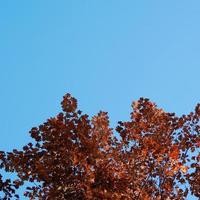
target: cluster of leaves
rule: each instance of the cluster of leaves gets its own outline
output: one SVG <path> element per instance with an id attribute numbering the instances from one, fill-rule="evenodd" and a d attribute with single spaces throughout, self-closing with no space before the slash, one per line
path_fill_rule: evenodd
<path id="1" fill-rule="evenodd" d="M 130 200 L 136 199 L 138 200 L 187 199 L 189 192 L 200 199 L 200 155 L 199 151 L 200 143 L 200 127 L 199 123 L 200 113 L 200 104 L 196 106 L 195 111 L 189 114 L 178 117 L 173 113 L 166 113 L 162 109 L 158 109 L 156 105 L 147 99 L 141 98 L 132 104 L 133 109 L 130 121 L 124 122 L 119 122 L 114 132 L 109 126 L 109 119 L 107 113 L 101 111 L 90 120 L 88 116 L 77 109 L 77 100 L 67 93 L 61 103 L 63 111 L 59 113 L 56 117 L 48 119 L 45 123 L 37 127 L 31 129 L 30 134 L 35 142 L 25 145 L 21 151 L 15 149 L 11 152 L 0 152 L 0 168 L 8 172 L 15 172 L 18 176 L 17 180 L 12 181 L 8 179 L 3 181 L 0 175 L 0 190 L 3 195 L 2 199 L 20 198 L 15 194 L 17 189 L 25 183 L 27 186 L 24 195 L 30 199 L 44 199 L 91 200 Z M 119 137 L 115 136 L 119 133 Z"/>

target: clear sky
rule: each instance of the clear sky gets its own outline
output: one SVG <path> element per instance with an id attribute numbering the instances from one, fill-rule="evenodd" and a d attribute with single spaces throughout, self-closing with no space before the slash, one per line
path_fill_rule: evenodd
<path id="1" fill-rule="evenodd" d="M 31 1 L 20 0 L 16 1 L 0 1 L 0 89 L 1 93 L 0 104 L 0 120 L 1 132 L 0 149 L 7 150 L 20 147 L 30 140 L 28 133 L 30 128 L 44 122 L 48 117 L 53 116 L 60 110 L 60 102 L 64 93 L 69 92 L 78 99 L 81 110 L 92 116 L 100 110 L 109 111 L 111 125 L 115 126 L 117 121 L 129 119 L 131 108 L 131 102 L 141 97 L 147 97 L 169 112 L 175 112 L 179 115 L 190 112 L 200 100 L 199 88 L 200 84 L 200 1 L 172 0 L 163 1 L 157 0 L 140 0 L 136 1 L 130 0 L 61 0 L 57 1 L 47 0 L 37 0 Z"/>
<path id="2" fill-rule="evenodd" d="M 48 117 L 53 116 L 60 110 L 60 102 L 64 93 L 69 92 L 78 99 L 81 110 L 92 115 L 100 110 L 109 111 L 112 127 L 119 120 L 125 120 L 129 119 L 131 108 L 131 102 L 141 97 L 149 98 L 167 111 L 181 114 L 190 112 L 200 100 L 199 88 L 200 84 L 200 5 L 200 1 L 173 0 L 163 1 L 103 0 L 99 1 L 87 0 L 60 1 L 45 0 L 41 1 L 37 0 L 32 1 L 21 0 L 17 1 L 1 1 L 0 6 L 0 89 L 1 93 L 0 106 L 0 118 L 1 132 L 0 149 L 9 150 L 20 147 L 30 140 L 28 133 L 31 127 L 36 126 L 45 121 Z"/>

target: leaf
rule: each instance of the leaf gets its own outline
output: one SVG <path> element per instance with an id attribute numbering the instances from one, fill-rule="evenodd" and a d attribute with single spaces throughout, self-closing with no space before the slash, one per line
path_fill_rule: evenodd
<path id="1" fill-rule="evenodd" d="M 174 147 L 173 145 L 170 153 L 169 156 L 171 159 L 177 160 L 179 157 L 179 149 L 177 145 L 174 145 Z"/>
<path id="2" fill-rule="evenodd" d="M 136 200 L 161 199 L 188 199 L 189 188 L 194 196 L 200 197 L 199 186 L 200 178 L 200 171 L 199 167 L 200 155 L 198 152 L 200 146 L 199 139 L 200 128 L 199 123 L 200 114 L 199 109 L 199 103 L 194 112 L 178 117 L 173 113 L 168 113 L 146 98 L 141 98 L 132 104 L 133 110 L 129 121 L 120 121 L 115 129 L 111 129 L 108 113 L 101 111 L 95 116 L 91 118 L 78 109 L 77 100 L 69 94 L 65 94 L 61 103 L 62 111 L 47 120 L 42 124 L 37 127 L 33 127 L 29 133 L 34 140 L 23 146 L 21 150 L 15 149 L 11 152 L 0 151 L 0 168 L 8 172 L 17 174 L 19 178 L 18 180 L 7 179 L 0 174 L 0 186 L 1 194 L 0 199 L 11 199 L 18 198 L 16 193 L 24 183 L 26 183 L 25 196 L 30 199 L 48 199 L 89 200 L 98 199 L 113 200 L 111 199 L 121 200 L 138 199 Z M 184 183 L 185 191 L 181 190 Z"/>

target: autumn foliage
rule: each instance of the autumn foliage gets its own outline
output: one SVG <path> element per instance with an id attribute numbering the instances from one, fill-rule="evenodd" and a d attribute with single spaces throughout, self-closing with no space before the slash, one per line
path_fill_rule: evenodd
<path id="1" fill-rule="evenodd" d="M 0 151 L 0 168 L 8 172 L 14 172 L 18 174 L 15 180 L 5 179 L 0 174 L 0 187 L 2 199 L 19 199 L 17 192 L 18 188 L 24 185 L 26 186 L 24 195 L 29 199 L 70 200 L 158 200 L 187 199 L 189 193 L 200 199 L 200 127 L 199 123 L 200 115 L 200 104 L 197 105 L 194 111 L 189 114 L 179 117 L 172 113 L 165 112 L 147 99 L 141 98 L 132 104 L 132 111 L 130 121 L 119 122 L 115 130 L 110 128 L 108 114 L 102 111 L 90 119 L 88 115 L 82 113 L 77 107 L 77 100 L 67 93 L 61 102 L 62 110 L 56 117 L 50 118 L 43 124 L 30 130 L 30 136 L 35 140 L 25 145 L 21 151 L 15 149 L 11 152 Z"/>

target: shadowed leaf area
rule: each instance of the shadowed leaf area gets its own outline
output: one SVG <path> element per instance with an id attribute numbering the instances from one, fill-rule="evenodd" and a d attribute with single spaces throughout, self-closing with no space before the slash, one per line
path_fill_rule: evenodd
<path id="1" fill-rule="evenodd" d="M 119 122 L 115 130 L 110 128 L 108 114 L 101 111 L 95 116 L 90 119 L 88 115 L 82 113 L 77 107 L 77 100 L 69 94 L 66 94 L 61 102 L 62 110 L 57 116 L 50 118 L 45 122 L 37 127 L 33 127 L 30 131 L 30 136 L 35 140 L 26 145 L 20 150 L 15 149 L 11 152 L 0 151 L 0 168 L 8 172 L 13 172 L 17 174 L 16 179 L 5 178 L 0 174 L 0 183 L 1 199 L 17 199 L 21 198 L 17 194 L 20 187 L 25 186 L 25 190 L 24 194 L 28 199 L 71 200 L 157 200 L 187 199 L 189 194 L 200 199 L 200 128 L 199 124 L 200 112 L 200 104 L 197 104 L 194 111 L 187 115 L 179 117 L 172 113 L 168 113 L 159 108 L 153 103 L 149 99 L 141 98 L 137 101 L 133 102 L 131 117 L 129 121 Z"/>

